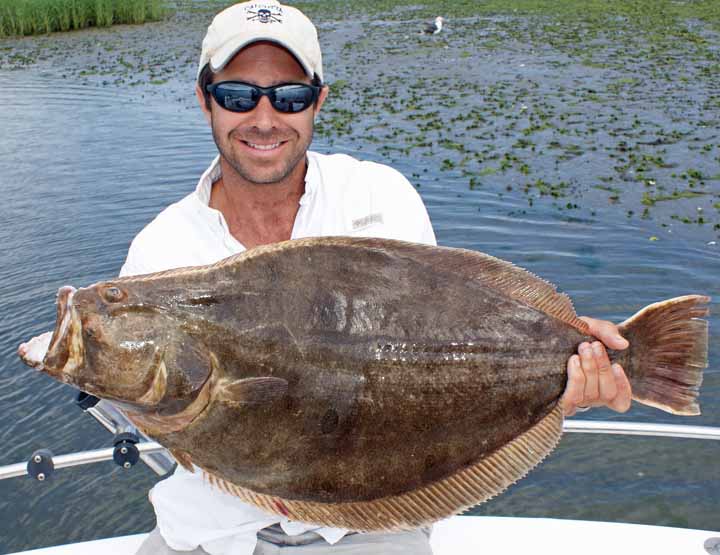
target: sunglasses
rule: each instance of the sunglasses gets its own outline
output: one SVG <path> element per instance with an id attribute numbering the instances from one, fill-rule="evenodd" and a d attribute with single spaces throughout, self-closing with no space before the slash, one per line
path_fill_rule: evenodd
<path id="1" fill-rule="evenodd" d="M 298 113 L 304 111 L 314 103 L 318 97 L 321 87 L 313 85 L 297 83 L 282 84 L 269 87 L 262 87 L 239 81 L 224 81 L 207 85 L 206 89 L 221 107 L 232 112 L 247 112 L 253 110 L 259 102 L 262 96 L 267 96 L 274 109 L 283 113 Z"/>

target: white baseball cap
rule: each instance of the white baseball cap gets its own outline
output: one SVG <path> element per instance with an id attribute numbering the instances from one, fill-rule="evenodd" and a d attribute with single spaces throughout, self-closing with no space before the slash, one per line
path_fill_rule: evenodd
<path id="1" fill-rule="evenodd" d="M 208 28 L 206 36 L 203 40 L 198 72 L 198 76 L 208 62 L 213 72 L 218 72 L 243 48 L 254 42 L 269 41 L 277 44 L 288 50 L 299 62 L 311 79 L 316 75 L 323 82 L 321 53 L 315 26 L 302 12 L 293 7 L 282 5 L 277 0 L 263 0 L 239 3 L 229 7 L 217 14 Z"/>

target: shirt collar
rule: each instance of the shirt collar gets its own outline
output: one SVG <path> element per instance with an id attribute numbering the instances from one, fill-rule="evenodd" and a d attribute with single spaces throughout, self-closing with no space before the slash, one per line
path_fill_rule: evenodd
<path id="1" fill-rule="evenodd" d="M 305 179 L 305 191 L 298 202 L 301 206 L 309 202 L 317 191 L 321 181 L 321 175 L 316 157 L 313 152 L 308 151 L 306 156 L 307 160 L 307 169 Z"/>
<path id="2" fill-rule="evenodd" d="M 218 154 L 200 178 L 195 190 L 198 198 L 205 206 L 209 206 L 213 184 L 221 177 L 222 173 L 221 167 L 219 161 L 220 157 Z M 305 179 L 305 191 L 299 201 L 300 205 L 307 204 L 318 189 L 321 177 L 317 161 L 313 153 L 307 151 L 307 169 Z"/>
<path id="3" fill-rule="evenodd" d="M 196 194 L 203 205 L 209 206 L 211 197 L 212 185 L 222 176 L 221 167 L 219 163 L 220 156 L 218 154 L 207 169 L 200 178 L 196 190 Z"/>

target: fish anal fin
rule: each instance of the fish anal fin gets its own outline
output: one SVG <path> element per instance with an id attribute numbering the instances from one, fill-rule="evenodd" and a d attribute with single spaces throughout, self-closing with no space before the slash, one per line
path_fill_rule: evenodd
<path id="1" fill-rule="evenodd" d="M 191 473 L 195 472 L 190 455 L 186 452 L 182 450 L 178 449 L 170 449 L 169 451 L 178 463 L 180 465 Z"/>
<path id="2" fill-rule="evenodd" d="M 559 405 L 534 426 L 513 440 L 474 464 L 447 477 L 412 491 L 370 501 L 343 503 L 325 503 L 291 500 L 259 493 L 227 482 L 210 475 L 210 482 L 225 491 L 272 514 L 279 514 L 296 521 L 360 531 L 392 531 L 417 528 L 464 511 L 500 493 L 525 475 L 548 455 L 556 446 L 562 434 L 563 416 L 562 410 Z"/>
<path id="3" fill-rule="evenodd" d="M 283 398 L 287 394 L 288 386 L 287 380 L 280 378 L 268 376 L 262 377 L 254 377 L 233 381 L 222 381 L 218 383 L 216 390 L 216 400 L 231 406 L 240 408 L 245 406 L 262 405 L 274 402 Z"/>

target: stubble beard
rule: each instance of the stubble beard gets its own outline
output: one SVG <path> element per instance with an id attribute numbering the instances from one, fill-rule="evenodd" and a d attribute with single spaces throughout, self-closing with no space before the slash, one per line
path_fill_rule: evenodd
<path id="1" fill-rule="evenodd" d="M 226 140 L 222 141 L 216 128 L 212 126 L 213 139 L 221 156 L 240 178 L 250 183 L 258 185 L 268 185 L 281 182 L 289 176 L 295 170 L 299 163 L 304 162 L 307 151 L 312 140 L 313 132 L 311 128 L 308 140 L 298 142 L 296 150 L 288 154 L 287 158 L 276 168 L 253 168 L 251 163 L 242 160 L 235 150 L 233 144 L 238 139 L 233 137 L 238 133 L 237 129 L 232 130 L 227 136 Z M 261 133 L 255 132 L 250 138 L 247 132 L 242 135 L 245 141 L 249 139 L 267 143 L 282 139 L 272 132 L 268 133 Z"/>

